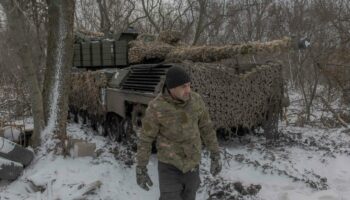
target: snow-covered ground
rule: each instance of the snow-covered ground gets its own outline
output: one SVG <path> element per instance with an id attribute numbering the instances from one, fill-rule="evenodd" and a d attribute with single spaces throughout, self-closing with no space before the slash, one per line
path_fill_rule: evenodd
<path id="1" fill-rule="evenodd" d="M 198 192 L 197 199 L 208 199 L 209 193 L 213 194 L 231 183 L 240 181 L 245 187 L 251 184 L 261 184 L 261 189 L 255 197 L 246 196 L 247 199 L 292 200 L 296 199 L 303 200 L 333 200 L 350 199 L 350 135 L 341 132 L 345 129 L 335 129 L 327 130 L 311 128 L 288 127 L 281 125 L 282 135 L 276 147 L 265 148 L 265 139 L 261 136 L 249 136 L 250 142 L 244 145 L 238 142 L 226 142 L 221 144 L 224 167 L 219 177 L 212 178 L 208 173 L 209 165 L 208 155 L 204 152 L 201 170 L 202 186 Z M 51 154 L 45 155 L 40 153 L 19 179 L 9 184 L 2 182 L 0 199 L 51 199 L 73 199 L 74 195 L 79 194 L 79 188 L 98 180 L 102 182 L 101 187 L 92 194 L 88 195 L 88 199 L 139 200 L 137 199 L 153 200 L 159 198 L 156 156 L 152 156 L 149 166 L 149 172 L 154 184 L 151 190 L 147 192 L 138 187 L 135 180 L 135 166 L 125 164 L 125 160 L 120 160 L 117 155 L 121 155 L 124 149 L 116 144 L 111 144 L 106 138 L 96 135 L 86 127 L 82 129 L 80 124 L 69 124 L 68 129 L 69 134 L 76 138 L 82 138 L 95 143 L 101 155 L 95 158 L 65 158 Z M 46 188 L 45 192 L 33 192 L 30 186 L 29 180 Z M 215 186 L 216 179 L 219 184 Z"/>
<path id="2" fill-rule="evenodd" d="M 266 147 L 264 138 L 261 134 L 245 136 L 242 143 L 235 140 L 227 142 L 221 141 L 221 146 L 223 169 L 218 177 L 212 177 L 209 173 L 209 155 L 204 151 L 201 166 L 201 175 L 202 183 L 197 195 L 197 200 L 214 199 L 228 199 L 230 195 L 234 199 L 295 200 L 345 200 L 350 199 L 350 134 L 347 128 L 336 128 L 332 129 L 309 127 L 310 126 L 300 127 L 280 122 L 280 135 L 273 147 Z M 85 186 L 98 180 L 102 183 L 101 187 L 88 195 L 86 199 L 111 200 L 157 200 L 159 196 L 156 155 L 152 155 L 148 169 L 154 184 L 150 191 L 144 191 L 136 185 L 134 157 L 132 153 L 122 145 L 109 142 L 107 138 L 97 135 L 89 128 L 80 124 L 70 123 L 68 127 L 68 134 L 74 138 L 80 138 L 96 144 L 98 155 L 94 158 L 87 157 L 83 158 L 62 157 L 51 154 L 39 153 L 31 165 L 25 169 L 23 175 L 11 183 L 0 182 L 0 199 L 18 200 L 31 199 L 35 200 L 58 199 L 67 200 L 76 198 Z M 249 195 L 237 192 L 237 181 L 246 188 L 252 184 L 254 188 L 259 188 L 256 195 Z M 33 191 L 30 181 L 43 187 L 42 191 Z"/>

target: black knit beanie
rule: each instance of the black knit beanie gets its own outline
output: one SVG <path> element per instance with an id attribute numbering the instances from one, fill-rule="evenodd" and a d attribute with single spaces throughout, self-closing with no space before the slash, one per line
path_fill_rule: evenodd
<path id="1" fill-rule="evenodd" d="M 183 68 L 179 66 L 173 66 L 171 67 L 170 67 L 168 71 L 167 71 L 165 83 L 166 83 L 166 87 L 169 89 L 171 89 L 184 84 L 190 82 L 190 78 L 189 76 Z"/>

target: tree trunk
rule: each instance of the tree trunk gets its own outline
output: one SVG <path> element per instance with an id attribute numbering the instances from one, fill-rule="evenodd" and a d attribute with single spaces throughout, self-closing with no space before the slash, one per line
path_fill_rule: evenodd
<path id="1" fill-rule="evenodd" d="M 152 10 L 156 7 L 152 4 L 154 3 L 153 0 L 151 2 L 145 2 L 145 0 L 141 0 L 142 7 L 145 14 L 149 21 L 155 29 L 158 34 L 160 32 L 160 28 L 156 23 L 154 17 L 152 15 Z M 148 5 L 149 3 L 151 4 L 149 9 Z M 147 5 L 145 4 L 147 3 Z"/>
<path id="2" fill-rule="evenodd" d="M 24 44 L 22 48 L 20 50 L 20 57 L 22 61 L 23 65 L 22 65 L 27 76 L 27 81 L 29 85 L 30 89 L 30 91 L 32 111 L 34 122 L 34 132 L 31 138 L 31 142 L 34 147 L 38 147 L 41 143 L 41 140 L 40 135 L 45 125 L 44 117 L 43 102 L 42 95 L 39 83 L 34 66 L 32 59 L 31 61 L 32 55 L 31 57 L 30 49 L 28 44 Z M 24 62 L 27 61 L 29 62 Z"/>
<path id="3" fill-rule="evenodd" d="M 53 83 L 54 79 L 54 71 L 55 57 L 55 53 L 57 48 L 57 44 L 56 40 L 58 31 L 58 23 L 56 18 L 59 14 L 58 8 L 53 6 L 49 6 L 48 9 L 48 15 L 49 21 L 47 25 L 48 30 L 47 43 L 47 48 L 46 67 L 44 79 L 43 90 L 44 109 L 45 117 L 45 122 L 47 125 L 50 109 L 50 96 Z M 56 20 L 55 24 L 53 21 L 55 21 Z M 49 0 L 48 3 L 50 2 Z"/>
<path id="4" fill-rule="evenodd" d="M 66 126 L 68 110 L 68 97 L 70 85 L 70 70 L 72 66 L 73 52 L 73 33 L 74 11 L 75 1 L 71 0 L 64 0 L 60 1 L 56 0 L 48 0 L 49 16 L 49 24 L 48 47 L 47 68 L 44 87 L 45 89 L 45 99 L 47 102 L 46 112 L 48 117 L 47 121 L 47 125 L 43 133 L 43 137 L 45 141 L 56 137 L 60 139 L 60 146 L 56 146 L 59 151 L 64 154 L 67 152 L 65 146 L 66 138 Z"/>
<path id="5" fill-rule="evenodd" d="M 197 44 L 204 29 L 204 25 L 206 13 L 207 5 L 208 1 L 206 0 L 198 0 L 199 8 L 198 20 L 196 25 L 194 38 L 192 44 L 192 45 L 196 45 Z"/>
<path id="6" fill-rule="evenodd" d="M 100 24 L 100 31 L 104 33 L 106 35 L 108 34 L 111 28 L 111 23 L 108 14 L 108 9 L 105 0 L 97 0 L 98 5 L 100 14 L 100 19 L 101 17 Z"/>
<path id="7" fill-rule="evenodd" d="M 8 1 L 0 1 L 7 16 L 8 28 L 9 34 L 13 37 L 9 37 L 8 42 L 19 58 L 19 62 L 25 73 L 25 79 L 29 87 L 30 91 L 30 95 L 34 124 L 34 130 L 31 143 L 35 147 L 40 146 L 40 134 L 44 127 L 44 116 L 42 95 L 38 79 L 37 73 L 34 65 L 33 58 L 31 50 L 31 44 L 30 31 L 30 26 L 27 22 L 26 17 L 19 7 L 19 4 L 15 4 L 13 0 Z"/>

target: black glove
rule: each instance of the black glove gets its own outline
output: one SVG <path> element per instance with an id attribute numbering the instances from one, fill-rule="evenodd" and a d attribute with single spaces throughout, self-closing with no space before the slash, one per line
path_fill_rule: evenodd
<path id="1" fill-rule="evenodd" d="M 149 190 L 149 186 L 150 188 L 153 184 L 148 174 L 147 169 L 145 166 L 136 166 L 136 174 L 137 184 L 142 188 L 147 191 Z"/>
<path id="2" fill-rule="evenodd" d="M 222 168 L 221 159 L 220 161 L 220 156 L 219 152 L 214 153 L 212 152 L 210 156 L 211 160 L 210 173 L 214 176 L 216 176 L 219 172 L 220 174 L 220 172 Z"/>

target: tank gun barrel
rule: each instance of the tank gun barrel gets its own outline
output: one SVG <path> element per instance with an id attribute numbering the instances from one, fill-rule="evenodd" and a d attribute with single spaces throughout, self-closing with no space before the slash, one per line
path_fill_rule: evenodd
<path id="1" fill-rule="evenodd" d="M 173 61 L 190 60 L 196 62 L 213 62 L 225 59 L 233 58 L 239 55 L 255 55 L 264 53 L 271 54 L 283 52 L 294 49 L 304 49 L 310 46 L 310 42 L 308 38 L 297 39 L 294 37 L 284 37 L 284 38 L 267 42 L 252 42 L 244 44 L 236 44 L 220 46 L 198 46 L 180 47 L 176 48 L 172 51 L 166 56 L 166 61 L 175 62 Z"/>

